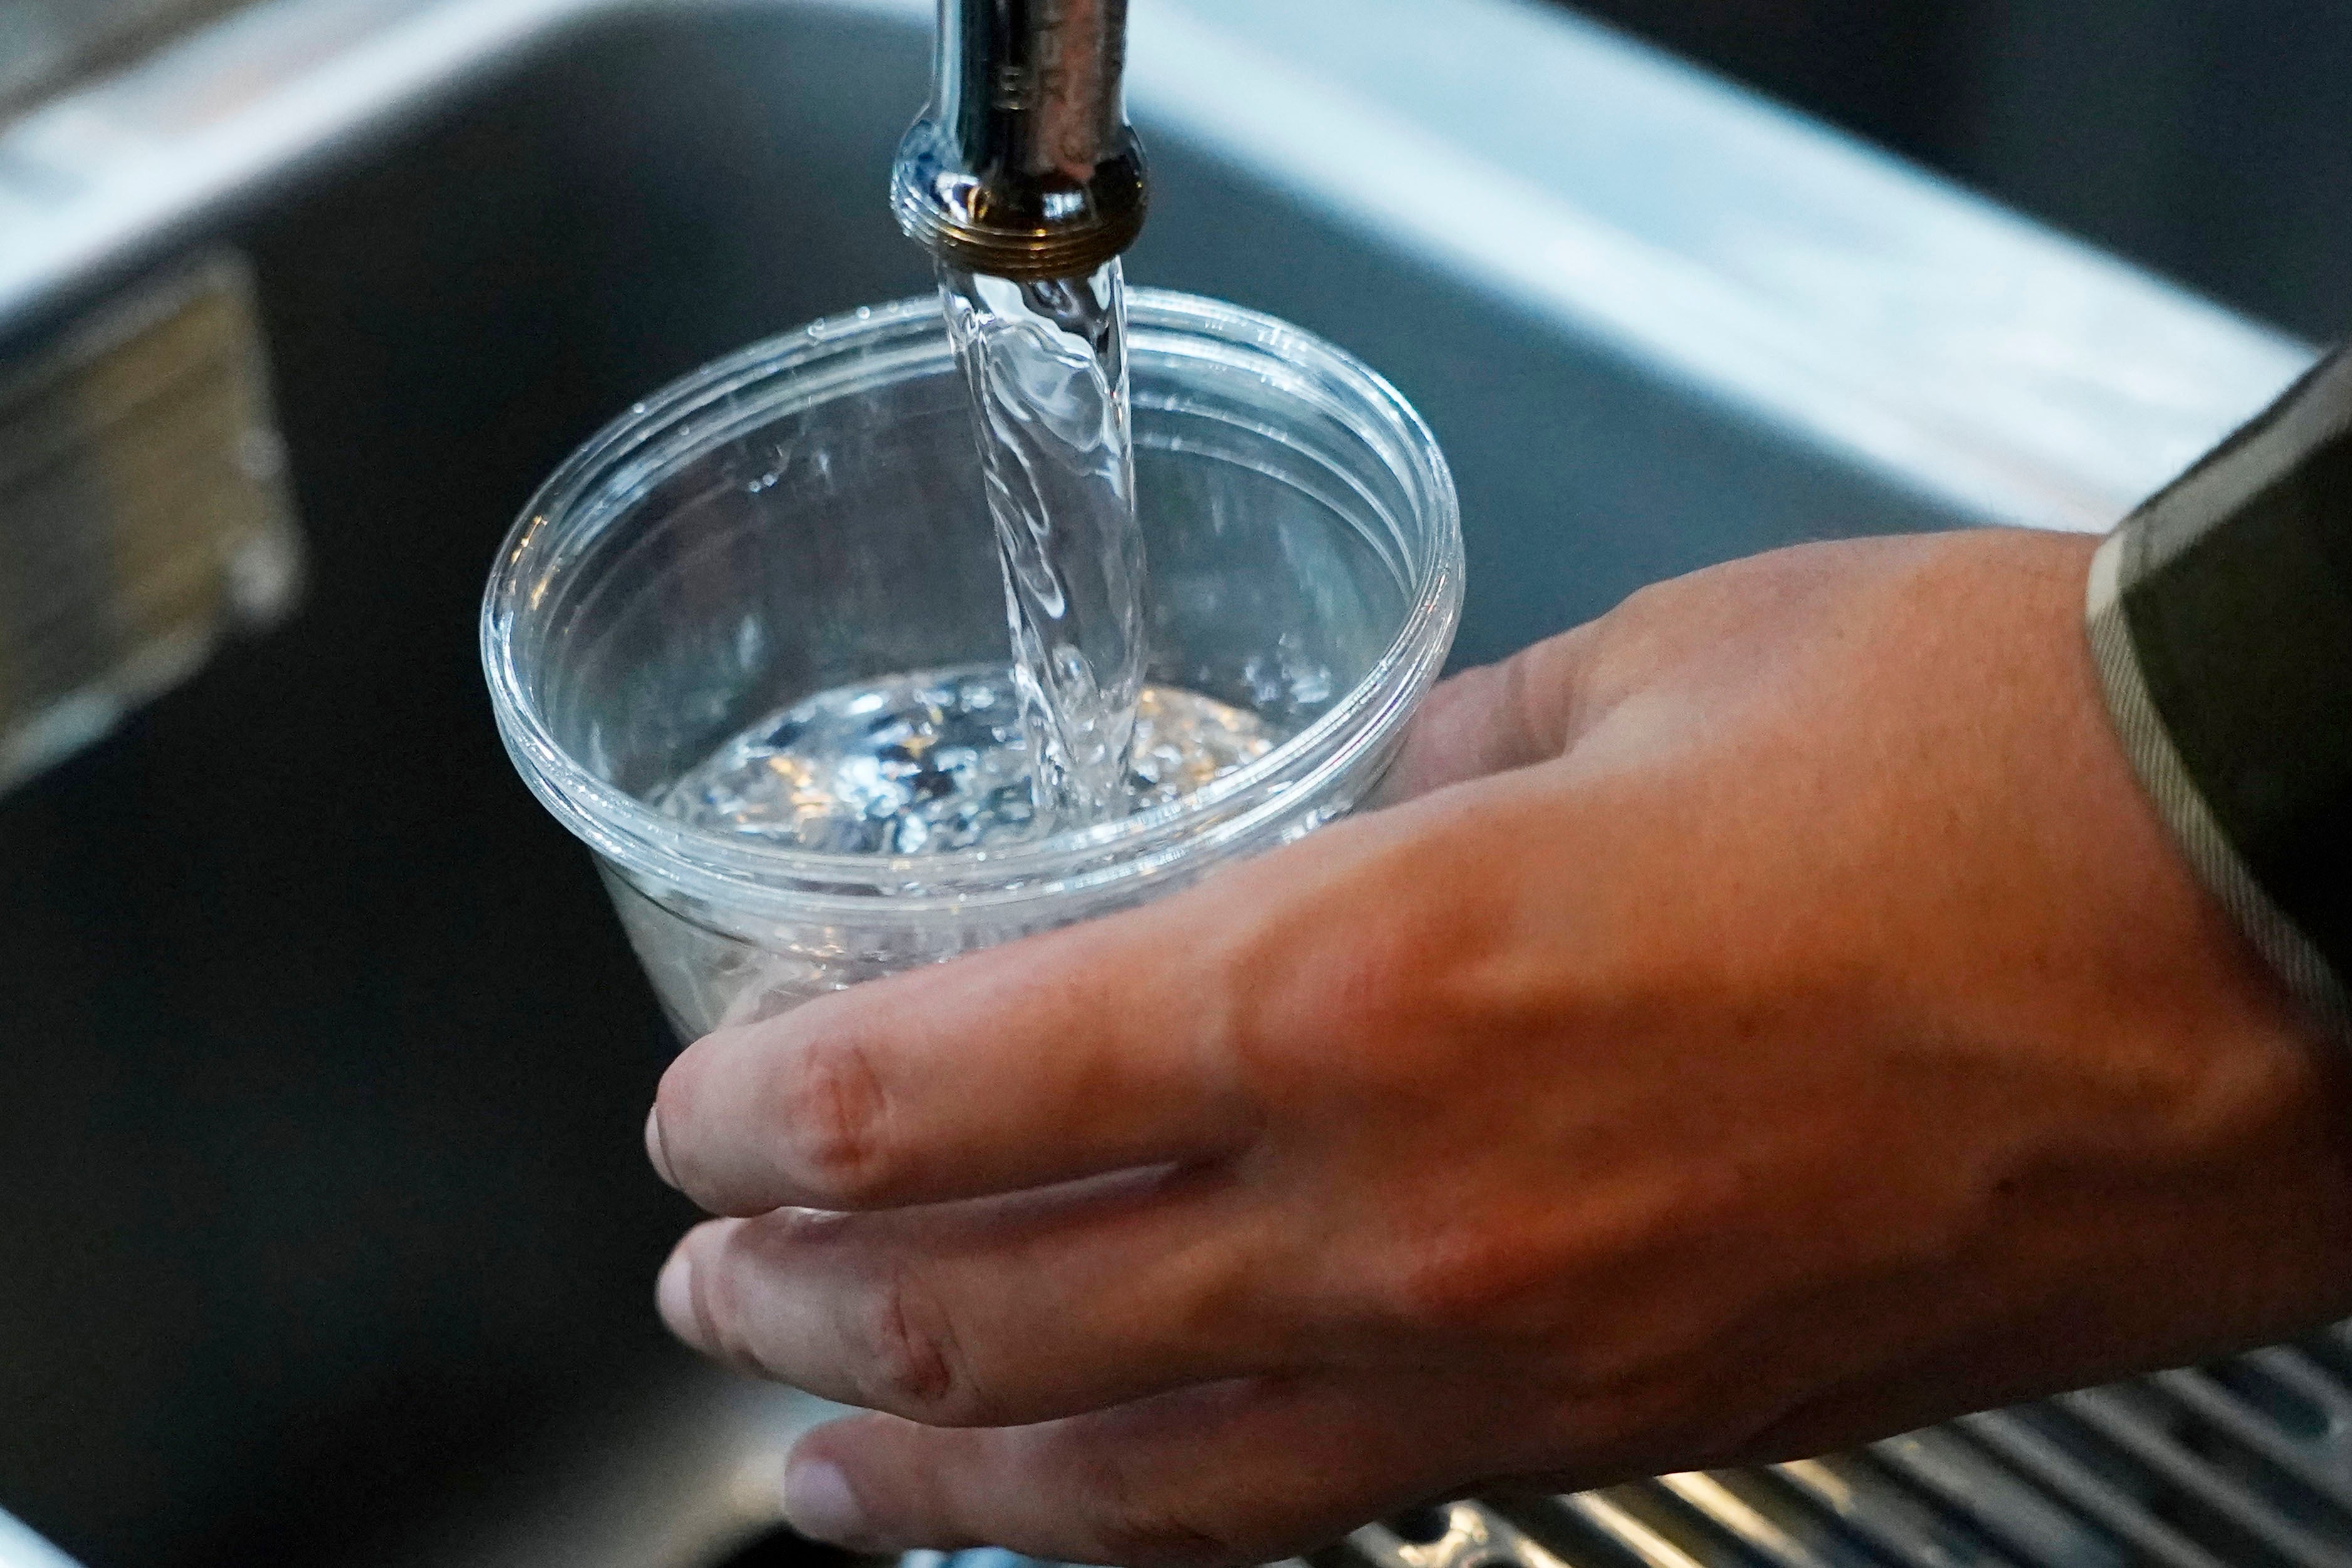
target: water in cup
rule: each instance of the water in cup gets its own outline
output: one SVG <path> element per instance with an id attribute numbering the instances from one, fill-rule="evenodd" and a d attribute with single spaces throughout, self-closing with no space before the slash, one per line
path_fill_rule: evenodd
<path id="1" fill-rule="evenodd" d="M 1019 842 L 1038 833 L 1035 756 L 1015 670 L 996 664 L 902 674 L 839 687 L 803 700 L 749 727 L 665 790 L 661 809 L 695 826 L 784 847 L 819 852 L 919 854 Z M 1119 792 L 1137 810 L 1171 800 L 1264 755 L 1282 737 L 1256 714 L 1180 689 L 1145 685 L 1125 720 L 1129 740 Z"/>
<path id="2" fill-rule="evenodd" d="M 829 852 L 930 853 L 1024 841 L 1167 801 L 1265 753 L 1283 737 L 1256 714 L 1179 688 L 1145 686 L 1145 553 L 1137 516 L 1121 266 L 1115 258 L 1087 277 L 1020 282 L 941 267 L 940 302 L 969 393 L 987 512 L 995 530 L 1013 658 L 1006 664 L 898 674 L 817 693 L 766 716 L 730 738 L 658 796 L 663 810 L 698 827 L 785 846 Z"/>
<path id="3" fill-rule="evenodd" d="M 1118 811 L 1080 831 L 1048 831 L 1041 816 L 968 388 L 934 296 L 814 324 L 747 350 L 666 390 L 591 442 L 534 497 L 497 559 L 483 609 L 484 661 L 508 749 L 534 793 L 594 851 L 618 913 L 680 1040 L 773 1016 L 828 991 L 1151 902 L 1345 814 L 1374 784 L 1444 657 L 1458 611 L 1461 556 L 1454 494 L 1429 433 L 1376 375 L 1310 334 L 1222 302 L 1139 290 L 1130 294 L 1134 497 L 1151 555 L 1148 653 Z"/>

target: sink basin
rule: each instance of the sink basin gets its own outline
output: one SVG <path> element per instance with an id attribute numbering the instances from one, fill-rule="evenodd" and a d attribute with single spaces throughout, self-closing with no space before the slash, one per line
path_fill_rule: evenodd
<path id="1" fill-rule="evenodd" d="M 310 564 L 302 607 L 0 802 L 0 1502 L 96 1568 L 302 1563 L 713 1563 L 772 1514 L 774 1458 L 809 1408 L 707 1372 L 667 1341 L 649 1308 L 654 1268 L 689 1217 L 636 1155 L 643 1112 L 672 1047 L 583 852 L 529 799 L 499 751 L 474 656 L 474 614 L 489 553 L 535 482 L 628 400 L 722 350 L 820 314 L 924 290 L 927 270 L 884 211 L 883 172 L 924 87 L 928 15 L 898 3 L 583 4 L 583 0 L 278 0 L 0 134 L 0 363 L 162 267 L 226 250 L 249 264 Z M 1437 429 L 1461 482 L 1471 581 L 1458 657 L 1482 661 L 1595 613 L 1644 581 L 1789 540 L 1986 520 L 2096 528 L 2286 381 L 2305 357 L 2290 344 L 1572 18 L 1490 0 L 1366 0 L 1344 27 L 1307 0 L 1137 0 L 1134 101 L 1156 171 L 1154 214 L 1129 276 L 1267 308 L 1349 347 L 1394 380 Z"/>

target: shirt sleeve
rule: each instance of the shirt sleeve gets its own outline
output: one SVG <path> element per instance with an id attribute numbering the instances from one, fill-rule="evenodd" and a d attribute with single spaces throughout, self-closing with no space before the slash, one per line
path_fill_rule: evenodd
<path id="1" fill-rule="evenodd" d="M 2352 975 L 2352 349 L 2328 358 L 2263 414 L 2141 507 L 2105 541 L 2094 559 L 2086 604 L 2090 641 L 2110 711 L 2135 769 L 2198 872 L 2299 998 L 2340 1039 L 2352 1040 L 2346 979 Z"/>

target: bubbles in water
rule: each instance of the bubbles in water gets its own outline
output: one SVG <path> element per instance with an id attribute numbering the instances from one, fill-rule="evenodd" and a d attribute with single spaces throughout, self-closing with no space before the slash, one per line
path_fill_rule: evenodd
<path id="1" fill-rule="evenodd" d="M 750 727 L 668 788 L 655 803 L 667 813 L 698 827 L 794 848 L 823 852 L 913 854 L 1018 842 L 1051 830 L 1034 804 L 1034 760 L 1013 672 L 998 664 L 921 672 L 842 686 L 804 700 Z M 1282 737 L 1258 716 L 1175 687 L 1142 687 L 1133 713 L 1131 758 L 1118 789 L 1139 809 L 1172 800 L 1267 753 Z"/>

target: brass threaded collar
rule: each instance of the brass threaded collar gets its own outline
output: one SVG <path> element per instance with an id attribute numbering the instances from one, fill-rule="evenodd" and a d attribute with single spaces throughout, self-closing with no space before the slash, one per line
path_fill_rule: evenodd
<path id="1" fill-rule="evenodd" d="M 1044 183 L 1025 181 L 1016 185 L 952 172 L 937 155 L 938 144 L 918 128 L 892 169 L 891 205 L 901 230 L 941 261 L 976 274 L 1031 281 L 1089 275 L 1132 246 L 1144 224 L 1150 193 L 1141 159 L 1130 137 L 1119 155 L 1100 164 L 1084 183 L 1065 183 L 1060 188 L 1083 196 L 1077 210 L 1065 218 L 1046 219 Z M 988 222 L 981 214 L 990 209 L 1031 219 L 1023 223 Z"/>

